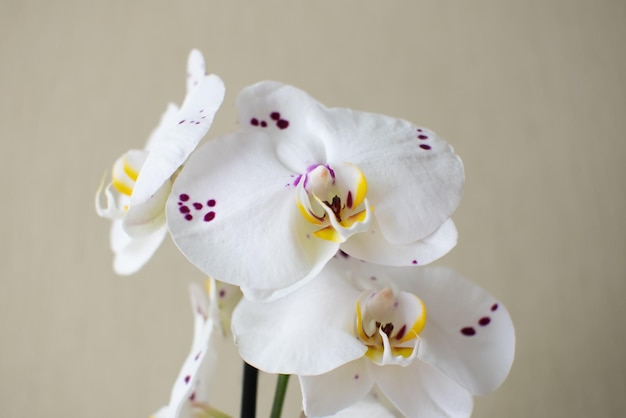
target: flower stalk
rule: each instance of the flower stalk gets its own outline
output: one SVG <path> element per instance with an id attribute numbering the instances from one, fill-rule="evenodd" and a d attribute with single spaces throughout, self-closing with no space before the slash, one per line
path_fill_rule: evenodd
<path id="1" fill-rule="evenodd" d="M 277 380 L 274 398 L 270 418 L 280 418 L 282 411 L 284 403 L 287 387 L 290 375 L 286 374 L 279 374 Z"/>

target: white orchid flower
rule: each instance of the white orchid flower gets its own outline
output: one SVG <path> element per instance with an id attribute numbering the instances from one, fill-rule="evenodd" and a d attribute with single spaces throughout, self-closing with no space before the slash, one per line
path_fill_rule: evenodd
<path id="1" fill-rule="evenodd" d="M 216 281 L 212 279 L 207 279 L 206 291 L 196 284 L 190 285 L 190 293 L 194 318 L 194 335 L 191 349 L 176 379 L 172 389 L 169 404 L 158 410 L 151 418 L 185 418 L 200 417 L 221 418 L 227 416 L 210 406 L 212 390 L 216 380 L 214 375 L 217 359 L 217 338 L 229 332 L 230 326 L 230 317 L 235 306 L 241 297 L 241 292 L 236 287 Z"/>
<path id="2" fill-rule="evenodd" d="M 151 257 L 160 245 L 168 231 L 165 222 L 165 203 L 171 188 L 172 179 L 178 170 L 208 131 L 215 115 L 223 100 L 225 90 L 222 80 L 214 75 L 206 75 L 203 56 L 198 50 L 192 50 L 188 58 L 187 93 L 181 108 L 174 104 L 169 104 L 157 127 L 150 136 L 144 150 L 129 150 L 115 162 L 112 172 L 112 179 L 107 186 L 101 185 L 96 196 L 96 210 L 98 215 L 113 220 L 111 232 L 111 247 L 114 254 L 114 269 L 118 274 L 127 275 L 138 271 Z"/>
<path id="3" fill-rule="evenodd" d="M 347 260 L 333 259 L 315 280 L 285 297 L 265 303 L 243 300 L 234 312 L 232 328 L 242 359 L 267 373 L 298 374 L 300 378 L 305 413 L 310 416 L 330 415 L 353 404 L 367 394 L 375 383 L 404 416 L 468 417 L 474 404 L 471 396 L 487 394 L 500 386 L 508 374 L 514 357 L 515 337 L 511 319 L 505 307 L 488 293 L 449 270 L 441 268 L 418 268 L 377 266 L 351 258 Z"/>
<path id="4" fill-rule="evenodd" d="M 384 265 L 407 266 L 427 264 L 445 254 L 456 244 L 457 234 L 450 217 L 460 201 L 464 179 L 462 163 L 447 143 L 428 130 L 399 119 L 347 109 L 327 108 L 301 90 L 274 82 L 262 82 L 242 90 L 237 102 L 241 131 L 207 143 L 192 156 L 177 178 L 168 202 L 167 215 L 170 231 L 175 242 L 190 261 L 207 274 L 242 287 L 246 296 L 256 299 L 270 299 L 293 290 L 315 276 L 340 248 L 355 257 Z"/>

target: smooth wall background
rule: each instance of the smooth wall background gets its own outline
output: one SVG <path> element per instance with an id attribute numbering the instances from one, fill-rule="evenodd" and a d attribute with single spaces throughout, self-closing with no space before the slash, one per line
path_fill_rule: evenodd
<path id="1" fill-rule="evenodd" d="M 210 136 L 235 129 L 235 97 L 242 87 L 263 79 L 275 79 L 301 87 L 329 106 L 350 107 L 404 118 L 433 129 L 453 144 L 466 166 L 466 192 L 455 217 L 460 235 L 459 245 L 438 264 L 447 264 L 491 291 L 508 306 L 517 328 L 517 357 L 509 378 L 497 392 L 476 400 L 475 417 L 619 417 L 626 408 L 625 298 L 626 122 L 626 4 L 619 0 L 437 1 L 294 1 L 158 0 L 29 1 L 3 0 L 0 4 L 0 262 L 0 417 L 146 417 L 166 402 L 175 377 L 191 343 L 192 321 L 186 283 L 204 280 L 168 240 L 139 275 L 119 278 L 112 273 L 108 237 L 109 224 L 94 213 L 93 196 L 104 173 L 126 149 L 141 147 L 168 102 L 183 100 L 186 54 L 195 47 L 204 51 L 208 69 L 224 78 L 228 93 Z M 217 406 L 238 414 L 240 363 L 233 352 L 222 363 Z M 261 416 L 267 415 L 273 389 L 273 376 L 262 376 Z M 297 380 L 292 380 L 285 417 L 299 414 Z"/>

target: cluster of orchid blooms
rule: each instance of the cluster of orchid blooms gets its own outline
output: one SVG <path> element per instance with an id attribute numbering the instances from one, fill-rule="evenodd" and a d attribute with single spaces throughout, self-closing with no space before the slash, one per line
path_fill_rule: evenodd
<path id="1" fill-rule="evenodd" d="M 463 165 L 451 146 L 431 131 L 400 119 L 343 108 L 328 108 L 295 87 L 265 80 L 244 89 L 237 98 L 239 131 L 208 141 L 197 149 L 224 98 L 225 88 L 219 77 L 206 74 L 202 53 L 194 49 L 188 58 L 187 93 L 181 108 L 170 103 L 143 150 L 128 150 L 113 166 L 111 182 L 100 187 L 95 200 L 98 215 L 112 219 L 111 242 L 116 273 L 133 274 L 149 260 L 168 233 L 187 259 L 209 277 L 206 288 L 190 286 L 195 323 L 193 346 L 174 384 L 169 403 L 153 415 L 158 418 L 227 416 L 209 405 L 216 360 L 215 340 L 231 333 L 243 361 L 264 372 L 299 376 L 304 415 L 351 417 L 468 417 L 472 413 L 473 395 L 485 395 L 500 386 L 508 374 L 514 357 L 515 337 L 511 318 L 503 305 L 486 292 L 448 269 L 422 267 L 448 253 L 457 242 L 457 231 L 450 217 L 460 201 L 464 182 Z"/>

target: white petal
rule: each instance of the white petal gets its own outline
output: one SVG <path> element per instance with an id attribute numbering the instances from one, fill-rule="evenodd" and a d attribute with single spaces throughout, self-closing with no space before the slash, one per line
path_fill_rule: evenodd
<path id="1" fill-rule="evenodd" d="M 200 369 L 209 373 L 201 377 L 205 379 L 210 377 L 210 372 L 214 365 L 215 358 L 213 357 L 215 349 L 214 344 L 215 340 L 214 335 L 217 328 L 214 318 L 206 316 L 208 311 L 206 299 L 201 288 L 194 284 L 190 288 L 194 318 L 194 337 L 191 349 L 177 377 L 173 386 L 170 398 L 169 409 L 173 414 L 174 417 L 179 417 L 180 412 L 187 402 L 192 394 L 198 383 Z M 205 364 L 208 360 L 209 366 Z"/>
<path id="2" fill-rule="evenodd" d="M 261 370 L 271 373 L 314 375 L 327 372 L 346 363 L 363 356 L 366 350 L 365 345 L 355 338 L 353 331 L 355 316 L 355 305 L 359 292 L 341 278 L 334 267 L 328 266 L 310 283 L 287 296 L 270 302 L 253 302 L 243 299 L 233 313 L 232 330 L 241 356 L 245 361 Z"/>
<path id="3" fill-rule="evenodd" d="M 134 237 L 142 237 L 152 233 L 165 225 L 165 204 L 171 190 L 171 181 L 167 180 L 158 191 L 144 202 L 136 205 L 130 205 L 123 222 L 124 228 L 128 234 Z"/>
<path id="4" fill-rule="evenodd" d="M 371 391 L 368 395 L 354 404 L 332 415 L 332 418 L 361 418 L 365 417 L 370 418 L 395 418 L 396 414 L 389 410 L 378 398 L 379 394 L 373 394 Z"/>
<path id="5" fill-rule="evenodd" d="M 303 400 L 303 408 L 306 416 L 323 416 L 333 414 L 358 402 L 370 391 L 374 383 L 373 378 L 367 367 L 367 359 L 361 358 L 346 364 L 328 373 L 316 376 L 299 376 Z"/>
<path id="6" fill-rule="evenodd" d="M 187 68 L 187 93 L 190 93 L 198 84 L 202 78 L 206 73 L 205 63 L 204 58 L 201 52 L 197 49 L 193 49 L 190 53 L 188 57 Z"/>
<path id="7" fill-rule="evenodd" d="M 152 148 L 138 177 L 131 199 L 131 205 L 141 204 L 149 198 L 178 170 L 208 131 L 212 123 L 214 116 L 221 104 L 224 96 L 224 85 L 221 79 L 213 74 L 202 78 L 199 83 L 187 96 L 175 120 L 165 127 L 164 137 L 159 146 Z"/>
<path id="8" fill-rule="evenodd" d="M 355 164 L 362 170 L 368 182 L 368 199 L 374 208 L 382 233 L 387 240 L 396 243 L 406 244 L 422 239 L 431 234 L 448 219 L 460 202 L 464 180 L 463 165 L 447 143 L 425 128 L 418 128 L 406 121 L 381 115 L 355 111 L 348 109 L 329 109 L 329 113 L 332 124 L 331 135 L 320 137 L 324 142 L 329 163 L 348 162 Z M 428 138 L 423 140 L 418 137 Z"/>
<path id="9" fill-rule="evenodd" d="M 294 194 L 294 174 L 275 159 L 275 143 L 259 133 L 239 133 L 209 142 L 194 153 L 178 176 L 167 204 L 167 221 L 174 241 L 186 257 L 207 275 L 225 282 L 258 289 L 274 289 L 281 288 L 316 274 L 336 252 L 339 244 L 315 238 L 312 234 L 313 229 L 297 210 Z"/>
<path id="10" fill-rule="evenodd" d="M 417 294 L 425 303 L 428 313 L 426 325 L 420 336 L 421 342 L 418 358 L 436 367 L 472 393 L 478 395 L 484 395 L 494 390 L 502 384 L 509 372 L 513 361 L 515 349 L 515 334 L 511 318 L 504 305 L 479 287 L 466 280 L 451 270 L 443 268 L 426 268 L 419 271 L 420 276 L 405 274 L 403 279 L 398 281 L 403 289 Z"/>
<path id="11" fill-rule="evenodd" d="M 113 268 L 116 273 L 122 275 L 129 275 L 135 273 L 144 266 L 160 246 L 167 233 L 167 228 L 164 224 L 158 229 L 149 235 L 137 238 L 130 237 L 125 231 L 121 220 L 113 220 L 111 230 L 111 247 L 114 253 L 114 259 Z"/>
<path id="12" fill-rule="evenodd" d="M 373 263 L 392 266 L 411 266 L 428 264 L 446 254 L 456 245 L 458 233 L 453 222 L 450 218 L 430 235 L 418 241 L 408 244 L 395 244 L 388 241 L 382 236 L 379 224 L 376 219 L 379 211 L 375 208 L 373 220 L 369 231 L 352 236 L 349 240 L 341 244 L 341 249 L 354 257 Z"/>
<path id="13" fill-rule="evenodd" d="M 414 417 L 442 417 L 457 418 L 470 417 L 473 407 L 473 400 L 470 393 L 433 367 L 420 361 L 416 361 L 408 367 L 392 366 L 371 366 L 370 368 L 380 389 L 405 416 Z"/>
<path id="14" fill-rule="evenodd" d="M 144 148 L 146 151 L 150 151 L 155 148 L 158 148 L 165 141 L 167 141 L 167 135 L 166 135 L 168 128 L 178 122 L 177 117 L 178 113 L 180 110 L 178 106 L 173 103 L 169 103 L 166 109 L 162 115 L 158 125 L 152 132 L 149 137 Z"/>

